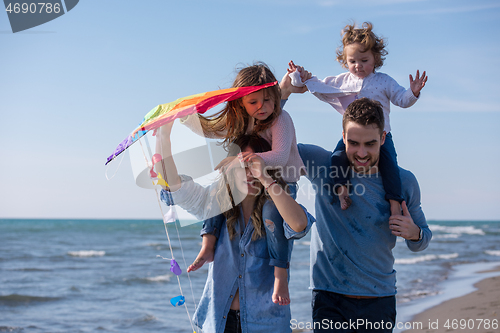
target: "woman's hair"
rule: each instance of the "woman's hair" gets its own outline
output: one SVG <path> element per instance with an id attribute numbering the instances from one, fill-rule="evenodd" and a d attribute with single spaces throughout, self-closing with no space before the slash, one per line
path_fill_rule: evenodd
<path id="1" fill-rule="evenodd" d="M 266 152 L 271 150 L 271 145 L 263 138 L 255 134 L 250 135 L 240 135 L 229 147 L 229 152 L 228 156 L 235 156 L 241 151 L 250 148 L 256 153 Z M 262 210 L 265 203 L 270 198 L 263 189 L 261 185 L 259 191 L 256 197 L 254 208 L 251 215 L 251 220 L 254 227 L 254 232 L 252 236 L 252 240 L 255 240 L 265 235 L 264 225 L 262 219 Z M 231 201 L 231 208 L 224 213 L 230 238 L 233 239 L 236 234 L 236 228 L 240 214 L 240 209 L 239 205 L 235 204 L 233 194 L 229 185 L 230 181 L 226 177 L 233 177 L 232 172 L 228 175 L 224 173 L 225 182 L 221 181 L 222 186 L 225 186 Z M 281 185 L 285 189 L 286 183 L 278 175 L 278 170 L 270 170 L 266 168 L 267 173 Z M 219 191 L 217 193 L 222 196 L 218 198 L 219 201 L 224 200 L 222 194 L 226 191 Z"/>
<path id="2" fill-rule="evenodd" d="M 382 67 L 386 56 L 389 53 L 385 50 L 386 44 L 384 39 L 376 36 L 372 31 L 373 25 L 369 22 L 364 22 L 361 28 L 355 28 L 355 24 L 345 26 L 341 33 L 342 37 L 342 46 L 338 47 L 336 52 L 337 56 L 336 60 L 345 68 L 348 68 L 344 51 L 345 47 L 354 43 L 360 43 L 363 47 L 365 52 L 370 51 L 373 53 L 375 60 L 374 70 Z"/>
<path id="3" fill-rule="evenodd" d="M 227 102 L 225 106 L 222 110 L 211 116 L 206 117 L 198 114 L 204 133 L 211 137 L 210 133 L 215 133 L 217 137 L 224 132 L 224 144 L 226 147 L 235 140 L 239 136 L 245 133 L 248 127 L 250 117 L 243 107 L 241 99 L 239 99 Z M 232 88 L 237 87 L 256 86 L 277 81 L 273 73 L 265 63 L 258 62 L 253 65 L 240 69 L 233 83 Z M 280 100 L 281 102 L 281 92 L 278 84 L 264 89 L 265 96 L 271 98 L 274 103 L 274 111 L 266 120 L 259 120 L 255 119 L 255 124 L 253 133 L 258 133 L 266 129 L 271 126 L 276 118 L 280 115 L 281 111 Z"/>

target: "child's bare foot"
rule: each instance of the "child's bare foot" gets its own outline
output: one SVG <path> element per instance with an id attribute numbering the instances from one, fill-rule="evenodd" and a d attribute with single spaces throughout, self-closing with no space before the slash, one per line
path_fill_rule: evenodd
<path id="1" fill-rule="evenodd" d="M 339 186 L 337 189 L 337 194 L 341 205 L 341 209 L 344 210 L 345 210 L 351 206 L 352 200 L 349 196 L 348 190 L 346 186 Z"/>
<path id="2" fill-rule="evenodd" d="M 275 276 L 274 289 L 272 297 L 272 301 L 277 304 L 282 305 L 286 305 L 290 304 L 290 300 L 288 286 L 287 271 L 285 268 L 275 267 Z"/>
<path id="3" fill-rule="evenodd" d="M 390 204 L 391 214 L 391 216 L 398 215 L 402 215 L 402 210 L 401 205 L 398 201 L 394 200 L 389 200 Z"/>

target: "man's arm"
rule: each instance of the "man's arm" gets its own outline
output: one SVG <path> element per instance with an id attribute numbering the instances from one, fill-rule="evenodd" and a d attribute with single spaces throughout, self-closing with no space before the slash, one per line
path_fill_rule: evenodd
<path id="1" fill-rule="evenodd" d="M 391 216 L 389 220 L 391 230 L 394 235 L 404 238 L 408 247 L 411 251 L 416 252 L 426 249 L 432 237 L 432 233 L 427 224 L 426 219 L 421 207 L 420 196 L 420 189 L 417 181 L 414 175 L 407 170 L 401 169 L 401 175 L 403 184 L 405 184 L 404 193 L 405 201 L 402 206 L 403 210 L 403 215 L 399 215 Z"/>

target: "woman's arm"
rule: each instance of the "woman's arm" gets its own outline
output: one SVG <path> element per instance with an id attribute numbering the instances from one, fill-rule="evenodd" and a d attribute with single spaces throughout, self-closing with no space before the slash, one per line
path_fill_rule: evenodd
<path id="1" fill-rule="evenodd" d="M 248 167 L 254 177 L 258 179 L 268 192 L 284 221 L 296 232 L 300 232 L 306 229 L 308 221 L 306 214 L 302 208 L 293 198 L 288 195 L 282 187 L 278 185 L 274 179 L 268 175 L 265 169 L 266 167 L 264 161 L 260 157 L 253 153 L 247 153 L 243 155 L 243 162 L 248 165 Z"/>
<path id="2" fill-rule="evenodd" d="M 217 199 L 217 195 L 221 189 L 220 183 L 221 179 L 205 187 L 193 181 L 191 177 L 184 175 L 180 176 L 173 158 L 171 150 L 171 143 L 170 136 L 173 123 L 172 122 L 161 127 L 157 130 L 156 153 L 162 155 L 162 160 L 155 164 L 155 171 L 160 174 L 168 184 L 168 188 L 162 185 L 163 189 L 161 195 L 161 200 L 168 205 L 177 205 L 187 211 L 199 220 L 204 220 L 216 216 L 229 209 L 224 203 L 220 203 Z"/>
<path id="3" fill-rule="evenodd" d="M 161 155 L 162 159 L 161 161 L 155 164 L 155 171 L 160 174 L 167 183 L 168 183 L 170 191 L 175 191 L 180 188 L 181 184 L 181 180 L 178 173 L 175 163 L 172 156 L 171 147 L 171 142 L 170 137 L 173 124 L 173 121 L 157 129 L 156 136 L 156 153 Z M 162 185 L 163 188 L 166 189 L 166 187 Z"/>

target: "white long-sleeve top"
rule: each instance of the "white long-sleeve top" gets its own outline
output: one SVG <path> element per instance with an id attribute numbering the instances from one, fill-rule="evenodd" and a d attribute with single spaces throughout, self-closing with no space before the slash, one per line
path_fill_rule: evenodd
<path id="1" fill-rule="evenodd" d="M 412 106 L 418 99 L 410 89 L 406 89 L 398 84 L 393 78 L 384 73 L 375 72 L 362 79 L 348 72 L 335 76 L 331 76 L 321 80 L 314 76 L 304 83 L 307 87 L 309 91 L 319 99 L 329 104 L 333 107 L 342 115 L 350 103 L 356 99 L 364 97 L 376 100 L 382 104 L 384 114 L 385 126 L 384 130 L 388 133 L 391 131 L 390 120 L 390 106 L 391 102 L 395 105 L 404 108 Z M 297 79 L 297 71 L 292 78 L 292 85 L 301 86 Z"/>
<path id="2" fill-rule="evenodd" d="M 305 167 L 298 152 L 295 128 L 291 117 L 288 112 L 282 110 L 281 114 L 277 117 L 271 126 L 258 134 L 265 139 L 271 144 L 272 150 L 264 153 L 257 153 L 264 161 L 267 166 L 275 168 L 281 168 L 282 172 L 282 177 L 285 182 L 297 182 L 301 175 L 305 175 Z M 198 117 L 194 114 L 182 119 L 181 123 L 185 125 L 198 135 L 204 136 Z M 250 134 L 253 132 L 254 122 L 250 121 L 245 134 Z M 224 138 L 224 132 L 210 137 L 213 138 Z"/>

